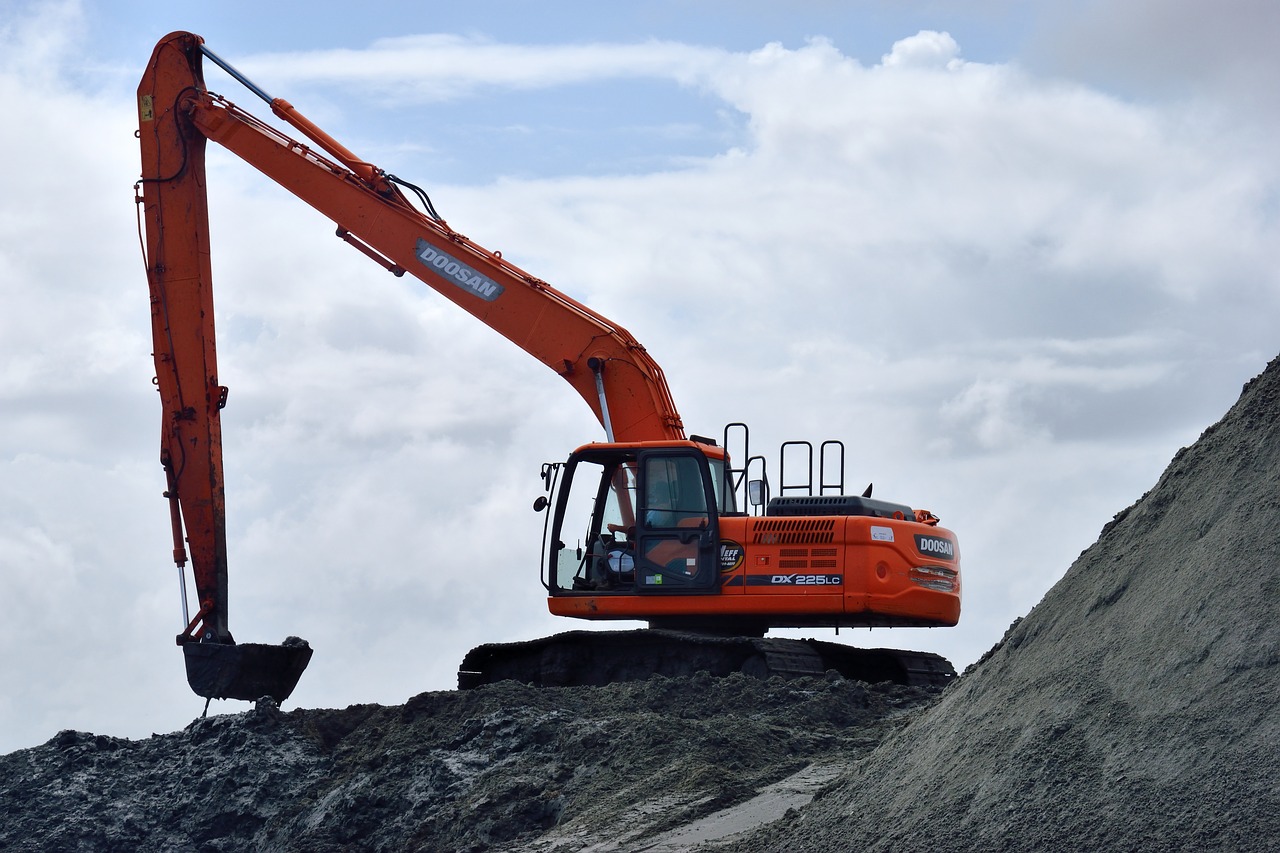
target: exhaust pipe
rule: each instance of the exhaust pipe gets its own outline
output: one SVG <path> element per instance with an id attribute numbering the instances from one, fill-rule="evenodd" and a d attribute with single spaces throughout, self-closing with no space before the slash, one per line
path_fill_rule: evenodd
<path id="1" fill-rule="evenodd" d="M 231 699 L 254 701 L 268 695 L 279 705 L 289 697 L 310 661 L 312 650 L 307 641 L 290 636 L 280 645 L 251 643 L 241 644 L 224 644 L 209 642 L 189 642 L 183 644 L 188 683 L 197 695 L 210 699 Z"/>

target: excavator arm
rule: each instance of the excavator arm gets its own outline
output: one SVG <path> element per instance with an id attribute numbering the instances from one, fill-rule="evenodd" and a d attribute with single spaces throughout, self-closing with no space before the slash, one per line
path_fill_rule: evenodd
<path id="1" fill-rule="evenodd" d="M 398 276 L 407 271 L 551 368 L 574 388 L 601 421 L 609 441 L 684 439 L 683 427 L 660 367 L 626 330 L 450 228 L 434 212 L 424 194 L 352 154 L 281 99 L 271 98 L 207 49 L 198 35 L 176 31 L 158 42 L 138 88 L 142 174 L 136 188 L 144 223 L 157 387 L 162 400 L 161 461 L 166 472 L 176 563 L 184 580 L 188 546 L 199 608 L 177 639 L 187 653 L 188 680 L 202 696 L 252 699 L 271 694 L 281 701 L 292 689 L 311 654 L 298 644 L 237 646 L 227 626 L 228 582 L 220 414 L 229 394 L 218 377 L 205 165 L 206 140 L 223 146 L 335 222 L 337 235 Z M 202 75 L 205 57 L 217 63 L 269 104 L 273 113 L 305 136 L 310 145 L 291 138 L 207 89 Z M 428 213 L 412 205 L 400 186 L 418 191 Z"/>
<path id="2" fill-rule="evenodd" d="M 395 178 L 352 154 L 284 101 L 267 95 L 207 50 L 198 36 L 175 32 L 158 44 L 139 90 L 144 168 L 143 184 L 150 251 L 157 252 L 150 233 L 191 260 L 208 257 L 207 218 L 199 222 L 203 234 L 164 235 L 168 219 L 194 215 L 203 200 L 203 159 L 199 148 L 205 138 L 218 143 L 335 222 L 337 234 L 396 274 L 410 273 L 561 375 L 587 402 L 613 441 L 684 439 L 683 427 L 660 367 L 627 330 L 448 227 L 443 220 L 418 211 L 398 187 Z M 203 55 L 222 65 L 269 103 L 274 114 L 297 129 L 333 159 L 281 133 L 203 86 L 201 67 Z M 148 191 L 152 182 L 161 185 L 154 208 Z"/>

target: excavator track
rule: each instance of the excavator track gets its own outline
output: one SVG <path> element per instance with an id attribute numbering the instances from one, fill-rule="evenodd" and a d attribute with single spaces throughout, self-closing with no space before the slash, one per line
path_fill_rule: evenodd
<path id="1" fill-rule="evenodd" d="M 846 678 L 872 683 L 887 682 L 918 686 L 944 686 L 957 676 L 950 662 L 937 654 L 889 649 L 862 649 L 819 640 L 718 636 L 660 629 L 641 629 L 630 631 L 570 631 L 530 641 L 479 645 L 466 655 L 459 669 L 459 689 L 469 689 L 505 680 L 514 680 L 540 687 L 597 686 L 624 681 L 638 681 L 657 675 L 669 677 L 688 676 L 704 671 L 718 678 L 740 673 L 763 679 L 776 676 L 784 678 L 820 677 L 832 669 Z"/>

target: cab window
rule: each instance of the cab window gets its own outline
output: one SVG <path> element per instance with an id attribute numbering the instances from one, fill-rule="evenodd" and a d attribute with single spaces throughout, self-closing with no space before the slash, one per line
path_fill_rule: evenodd
<path id="1" fill-rule="evenodd" d="M 701 471 L 696 458 L 687 455 L 670 457 L 658 456 L 644 459 L 645 487 L 645 524 L 651 528 L 696 527 L 708 521 L 706 494 Z"/>

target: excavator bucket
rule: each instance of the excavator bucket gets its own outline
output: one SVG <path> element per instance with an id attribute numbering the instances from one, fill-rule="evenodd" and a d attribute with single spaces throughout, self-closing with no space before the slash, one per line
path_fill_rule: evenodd
<path id="1" fill-rule="evenodd" d="M 230 699 L 253 701 L 268 695 L 278 703 L 283 703 L 292 692 L 311 658 L 312 650 L 305 640 L 290 637 L 281 645 L 247 643 L 243 644 L 188 643 L 183 646 L 189 685 L 196 694 L 207 698 Z"/>

